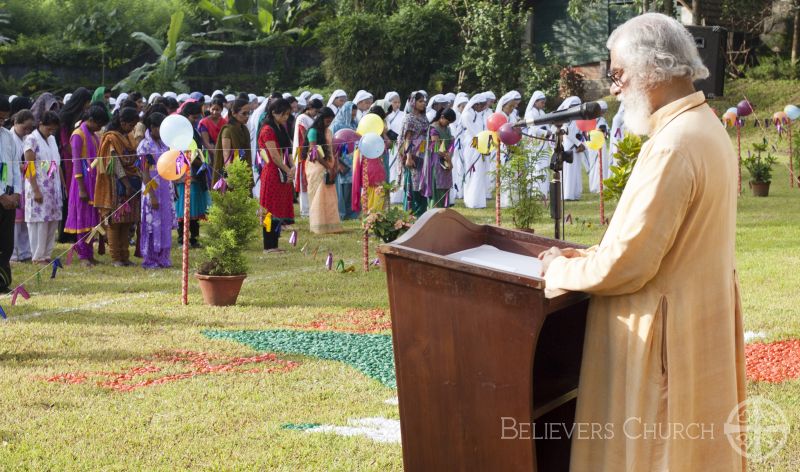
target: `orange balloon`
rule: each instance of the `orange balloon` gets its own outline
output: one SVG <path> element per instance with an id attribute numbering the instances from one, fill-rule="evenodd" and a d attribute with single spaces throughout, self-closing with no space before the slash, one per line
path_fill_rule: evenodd
<path id="1" fill-rule="evenodd" d="M 157 162 L 157 170 L 159 175 L 166 180 L 174 181 L 179 179 L 186 173 L 188 165 L 184 163 L 181 167 L 181 172 L 177 173 L 177 161 L 181 154 L 181 151 L 177 150 L 169 150 L 160 156 Z"/>
<path id="2" fill-rule="evenodd" d="M 773 121 L 777 123 L 783 123 L 785 124 L 789 119 L 787 114 L 783 111 L 779 111 L 773 114 Z"/>

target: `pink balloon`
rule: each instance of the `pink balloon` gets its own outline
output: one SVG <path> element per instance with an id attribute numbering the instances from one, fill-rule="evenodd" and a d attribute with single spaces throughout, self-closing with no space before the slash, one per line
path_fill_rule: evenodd
<path id="1" fill-rule="evenodd" d="M 362 138 L 357 134 L 355 130 L 349 129 L 341 129 L 334 134 L 333 144 L 334 150 L 341 148 L 342 145 L 347 144 L 347 154 L 354 152 L 355 147 L 357 142 Z"/>
<path id="2" fill-rule="evenodd" d="M 500 140 L 503 144 L 508 145 L 516 145 L 522 138 L 522 134 L 519 128 L 514 127 L 512 123 L 506 123 L 499 128 L 498 132 Z"/>
<path id="3" fill-rule="evenodd" d="M 501 126 L 507 123 L 508 119 L 504 113 L 500 112 L 494 112 L 489 118 L 487 122 L 487 126 L 488 130 L 494 132 L 499 130 Z"/>
<path id="4" fill-rule="evenodd" d="M 579 130 L 584 132 L 588 132 L 596 128 L 596 119 L 589 120 L 576 120 L 575 123 Z"/>

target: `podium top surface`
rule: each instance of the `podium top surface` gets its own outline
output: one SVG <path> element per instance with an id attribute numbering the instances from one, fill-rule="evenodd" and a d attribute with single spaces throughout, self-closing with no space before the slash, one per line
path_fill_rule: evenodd
<path id="1" fill-rule="evenodd" d="M 449 209 L 433 209 L 425 213 L 412 228 L 394 242 L 379 246 L 378 252 L 383 255 L 393 255 L 449 269 L 541 290 L 545 290 L 545 282 L 539 275 L 538 254 L 552 247 L 584 247 L 563 241 L 540 237 L 530 233 L 488 225 L 476 225 L 456 211 Z M 557 297 L 567 292 L 559 291 L 547 291 L 544 295 L 548 298 Z"/>

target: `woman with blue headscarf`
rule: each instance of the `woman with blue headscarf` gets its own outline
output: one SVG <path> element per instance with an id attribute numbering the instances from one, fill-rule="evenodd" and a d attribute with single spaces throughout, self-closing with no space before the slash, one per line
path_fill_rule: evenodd
<path id="1" fill-rule="evenodd" d="M 341 220 L 357 218 L 359 213 L 352 210 L 352 176 L 353 156 L 352 152 L 347 152 L 354 147 L 349 143 L 345 146 L 340 146 L 339 149 L 334 149 L 334 153 L 338 156 L 339 167 L 337 175 L 337 188 L 339 207 L 339 212 Z M 331 129 L 334 135 L 340 130 L 345 129 L 356 130 L 356 122 L 355 118 L 357 111 L 352 101 L 347 101 L 339 110 L 334 120 L 331 125 Z"/>

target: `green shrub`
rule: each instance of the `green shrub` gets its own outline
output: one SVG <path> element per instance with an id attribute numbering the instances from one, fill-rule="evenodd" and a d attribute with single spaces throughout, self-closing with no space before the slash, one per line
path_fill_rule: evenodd
<path id="1" fill-rule="evenodd" d="M 542 217 L 544 211 L 543 202 L 545 198 L 539 189 L 539 184 L 546 179 L 546 175 L 537 171 L 536 164 L 544 153 L 549 155 L 549 147 L 540 148 L 538 140 L 518 145 L 508 147 L 509 160 L 500 167 L 501 189 L 508 192 L 510 199 L 510 213 L 515 227 L 522 229 L 531 229 Z"/>
<path id="2" fill-rule="evenodd" d="M 204 239 L 205 249 L 205 260 L 200 264 L 198 272 L 205 275 L 241 275 L 246 273 L 248 269 L 244 251 L 247 246 L 256 236 L 260 223 L 257 217 L 258 203 L 251 195 L 251 172 L 248 165 L 243 161 L 236 161 L 227 167 L 228 190 L 223 193 L 214 191 L 211 196 L 213 204 L 209 210 L 206 234 Z"/>
<path id="3" fill-rule="evenodd" d="M 794 79 L 800 76 L 800 62 L 793 65 L 790 59 L 776 56 L 761 60 L 759 65 L 750 68 L 746 70 L 745 74 L 748 79 L 763 80 Z"/>
<path id="4" fill-rule="evenodd" d="M 604 196 L 609 200 L 619 200 L 626 185 L 637 160 L 643 144 L 642 137 L 632 134 L 626 133 L 623 139 L 617 142 L 617 151 L 612 155 L 617 164 L 610 167 L 611 176 L 603 181 L 604 189 Z"/>

